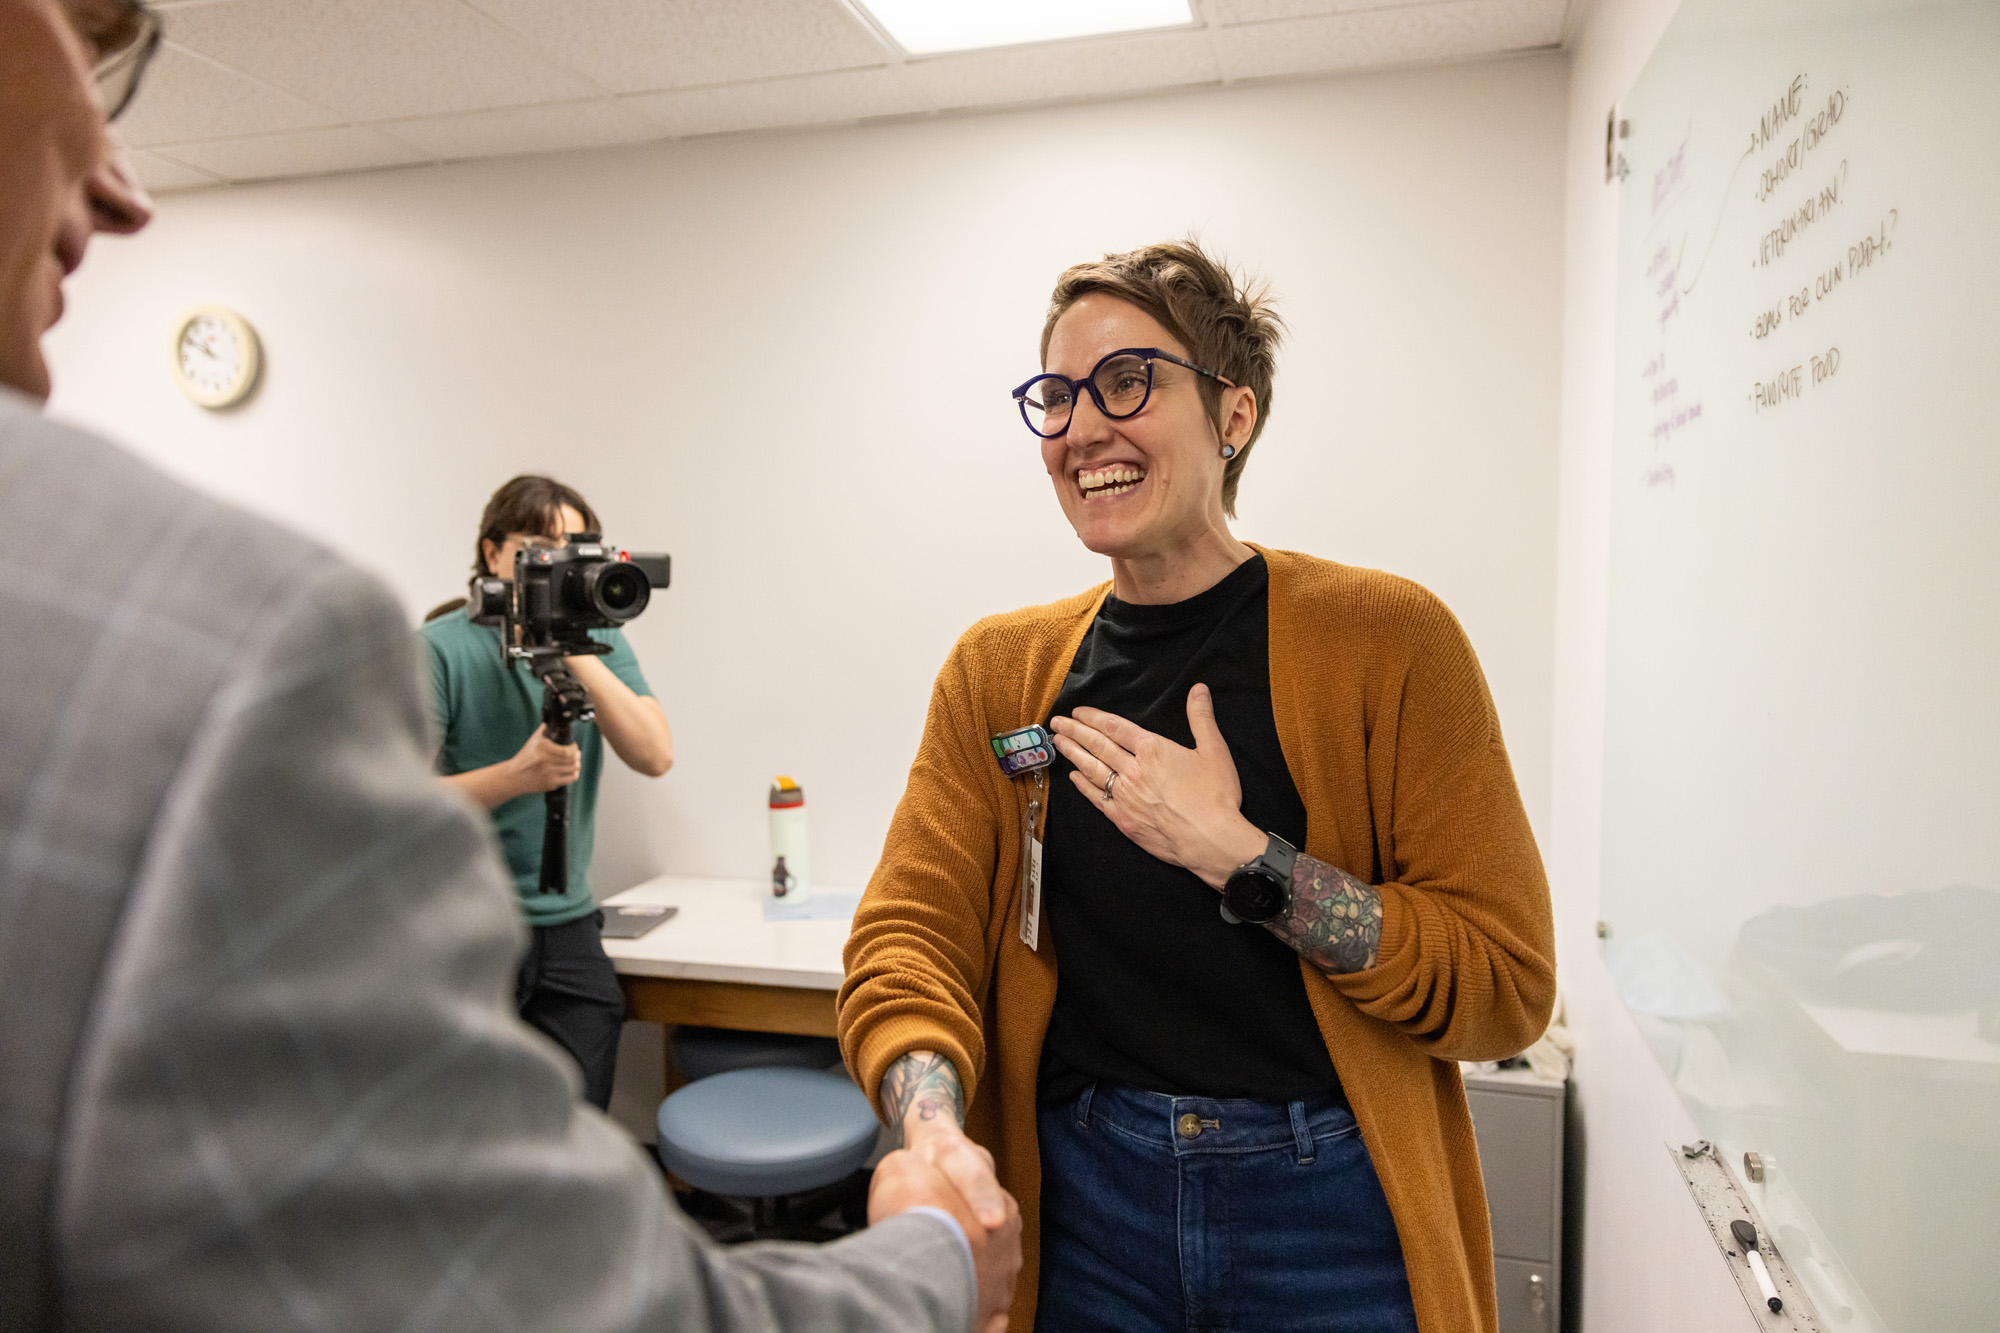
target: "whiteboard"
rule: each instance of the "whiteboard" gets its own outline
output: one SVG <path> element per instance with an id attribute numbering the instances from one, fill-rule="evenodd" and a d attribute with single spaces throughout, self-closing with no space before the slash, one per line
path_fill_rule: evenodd
<path id="1" fill-rule="evenodd" d="M 2000 3 L 1687 0 L 1615 118 L 1606 160 L 1621 177 L 1602 895 L 1606 966 L 1695 1119 L 1733 1165 L 1755 1150 L 1770 1164 L 1757 1201 L 1829 1325 L 1904 1333 L 2000 1326 Z"/>

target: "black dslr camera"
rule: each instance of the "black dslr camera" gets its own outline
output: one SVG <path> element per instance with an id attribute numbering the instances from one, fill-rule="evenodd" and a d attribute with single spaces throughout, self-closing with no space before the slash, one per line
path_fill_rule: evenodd
<path id="1" fill-rule="evenodd" d="M 610 650 L 590 637 L 589 630 L 616 627 L 634 619 L 647 608 L 653 588 L 669 586 L 670 556 L 634 554 L 607 546 L 596 533 L 573 533 L 562 548 L 526 547 L 517 553 L 513 580 L 484 576 L 475 577 L 469 586 L 470 617 L 474 623 L 499 627 L 509 657 L 529 659 L 599 654 Z"/>
<path id="2" fill-rule="evenodd" d="M 543 684 L 542 721 L 551 741 L 572 744 L 574 724 L 595 718 L 588 693 L 567 668 L 564 658 L 609 653 L 610 647 L 591 638 L 590 630 L 615 627 L 635 619 L 648 605 L 652 589 L 668 587 L 671 559 L 666 555 L 636 555 L 604 545 L 598 533 L 569 533 L 562 548 L 527 547 L 517 553 L 513 580 L 478 575 L 470 581 L 468 614 L 473 623 L 500 628 L 503 651 L 510 660 L 523 660 Z M 560 895 L 568 890 L 567 787 L 547 791 L 540 892 Z"/>

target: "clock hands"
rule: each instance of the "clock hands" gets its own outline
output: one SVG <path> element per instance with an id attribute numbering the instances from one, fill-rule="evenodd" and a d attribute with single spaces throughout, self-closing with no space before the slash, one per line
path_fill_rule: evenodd
<path id="1" fill-rule="evenodd" d="M 260 356 L 255 333 L 233 313 L 217 308 L 196 309 L 181 325 L 174 360 L 175 374 L 184 392 L 199 405 L 211 408 L 227 407 L 242 400 L 256 380 Z"/>

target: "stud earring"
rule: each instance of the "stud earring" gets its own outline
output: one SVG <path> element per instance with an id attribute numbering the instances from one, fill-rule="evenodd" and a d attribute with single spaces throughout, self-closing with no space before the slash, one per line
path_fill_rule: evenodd
<path id="1" fill-rule="evenodd" d="M 1236 450 L 1234 446 L 1225 444 L 1221 451 L 1222 457 L 1226 460 L 1231 459 L 1235 456 Z"/>

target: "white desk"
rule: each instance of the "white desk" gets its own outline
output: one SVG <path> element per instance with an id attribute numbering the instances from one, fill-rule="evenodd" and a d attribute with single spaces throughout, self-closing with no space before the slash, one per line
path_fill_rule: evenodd
<path id="1" fill-rule="evenodd" d="M 662 876 L 607 899 L 607 905 L 672 905 L 680 909 L 674 917 L 639 939 L 603 941 L 626 990 L 629 1017 L 635 1020 L 826 1036 L 835 1034 L 834 996 L 844 977 L 841 953 L 852 923 L 848 919 L 766 923 L 762 914 L 769 887 L 763 882 Z"/>

